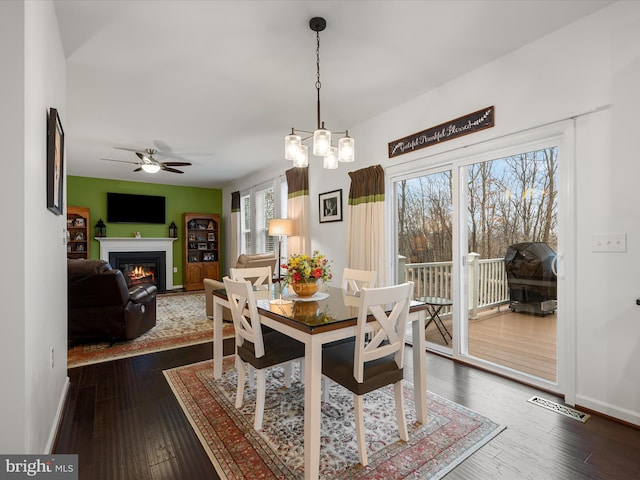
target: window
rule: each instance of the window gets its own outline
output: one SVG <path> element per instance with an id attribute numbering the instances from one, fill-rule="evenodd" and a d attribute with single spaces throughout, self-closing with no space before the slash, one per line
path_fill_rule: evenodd
<path id="1" fill-rule="evenodd" d="M 270 252 L 277 252 L 277 238 L 268 235 L 269 220 L 273 218 L 287 218 L 287 189 L 286 178 L 282 176 L 270 182 L 253 187 L 241 193 L 241 237 L 240 253 L 251 254 Z M 283 252 L 286 252 L 286 239 L 283 239 Z"/>

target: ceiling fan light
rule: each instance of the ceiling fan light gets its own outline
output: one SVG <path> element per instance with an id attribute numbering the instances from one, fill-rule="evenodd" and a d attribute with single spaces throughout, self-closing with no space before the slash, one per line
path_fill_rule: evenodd
<path id="1" fill-rule="evenodd" d="M 156 164 L 142 164 L 141 167 L 145 172 L 150 173 L 157 173 L 161 169 L 160 165 Z"/>
<path id="2" fill-rule="evenodd" d="M 300 136 L 296 135 L 292 132 L 292 134 L 285 137 L 285 159 L 287 160 L 294 161 L 298 154 L 302 145 Z"/>
<path id="3" fill-rule="evenodd" d="M 338 141 L 338 160 L 341 162 L 354 162 L 355 143 L 353 138 L 349 137 L 347 132 L 347 135 Z"/>
<path id="4" fill-rule="evenodd" d="M 317 156 L 326 156 L 330 153 L 331 143 L 331 132 L 323 128 L 316 130 L 313 135 L 313 154 Z"/>
<path id="5" fill-rule="evenodd" d="M 300 149 L 297 156 L 296 157 L 293 162 L 293 166 L 296 167 L 303 168 L 308 166 L 308 146 L 304 145 L 301 145 Z"/>
<path id="6" fill-rule="evenodd" d="M 337 148 L 335 147 L 330 147 L 330 154 L 324 157 L 323 166 L 326 169 L 338 169 Z"/>

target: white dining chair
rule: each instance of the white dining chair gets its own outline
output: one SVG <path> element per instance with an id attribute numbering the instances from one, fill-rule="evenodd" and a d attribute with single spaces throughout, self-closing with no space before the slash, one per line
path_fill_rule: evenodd
<path id="1" fill-rule="evenodd" d="M 408 435 L 403 402 L 402 382 L 403 378 L 404 338 L 413 288 L 413 281 L 399 285 L 377 288 L 362 288 L 360 295 L 360 300 L 355 337 L 349 341 L 330 344 L 323 349 L 322 362 L 322 374 L 354 393 L 355 421 L 360 463 L 365 467 L 368 463 L 365 439 L 363 395 L 393 383 L 396 414 L 400 439 L 407 441 Z M 368 320 L 368 316 L 373 316 L 374 320 Z M 371 339 L 366 340 L 367 333 Z"/>
<path id="2" fill-rule="evenodd" d="M 238 268 L 231 268 L 229 275 L 233 280 L 248 280 L 252 283 L 253 289 L 257 291 L 262 290 L 270 291 L 272 287 L 272 270 L 271 266 L 266 266 L 262 267 Z"/>
<path id="3" fill-rule="evenodd" d="M 261 266 L 263 267 L 230 268 L 229 277 L 234 280 L 247 280 L 251 282 L 254 292 L 259 298 L 268 298 L 270 292 L 272 287 L 272 271 L 271 266 Z M 286 386 L 289 387 L 291 378 L 291 367 L 289 364 L 285 369 L 285 378 Z M 250 365 L 249 370 L 249 387 L 255 388 L 253 369 Z"/>
<path id="4" fill-rule="evenodd" d="M 345 293 L 351 295 L 358 295 L 362 288 L 371 288 L 375 287 L 375 282 L 377 274 L 377 271 L 360 270 L 348 268 L 344 268 L 342 282 L 342 288 Z"/>
<path id="5" fill-rule="evenodd" d="M 224 283 L 234 323 L 236 347 L 236 355 L 235 359 L 238 376 L 235 407 L 240 409 L 243 404 L 245 377 L 245 367 L 250 365 L 256 372 L 257 381 L 254 426 L 254 430 L 261 430 L 263 421 L 266 389 L 266 380 L 265 369 L 289 363 L 294 360 L 304 357 L 305 349 L 304 344 L 286 335 L 276 331 L 263 332 L 260 315 L 258 311 L 253 289 L 251 283 L 246 280 L 233 280 L 227 276 L 223 278 Z"/>

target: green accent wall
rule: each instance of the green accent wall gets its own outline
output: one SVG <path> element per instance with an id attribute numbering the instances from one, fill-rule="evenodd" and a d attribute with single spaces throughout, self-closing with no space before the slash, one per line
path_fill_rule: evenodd
<path id="1" fill-rule="evenodd" d="M 183 285 L 183 257 L 182 253 L 184 234 L 182 223 L 182 214 L 187 212 L 200 213 L 213 213 L 222 214 L 222 190 L 168 185 L 73 176 L 67 176 L 67 205 L 90 208 L 90 217 L 89 234 L 91 239 L 90 248 L 90 257 L 98 260 L 100 249 L 99 243 L 94 237 L 95 225 L 100 218 L 105 222 L 107 229 L 107 237 L 134 237 L 134 232 L 139 231 L 142 237 L 160 238 L 169 236 L 169 225 L 173 220 L 178 227 L 178 238 L 173 245 L 173 265 L 179 270 L 173 273 L 173 284 Z M 128 224 L 107 223 L 107 192 L 164 196 L 166 200 L 166 224 Z M 223 258 L 222 243 L 219 258 Z M 220 271 L 224 271 L 221 264 Z M 224 238 L 221 232 L 220 238 Z"/>

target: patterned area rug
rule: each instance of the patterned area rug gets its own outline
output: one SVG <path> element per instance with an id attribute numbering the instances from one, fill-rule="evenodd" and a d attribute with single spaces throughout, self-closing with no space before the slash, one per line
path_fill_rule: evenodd
<path id="1" fill-rule="evenodd" d="M 351 393 L 332 383 L 329 403 L 322 402 L 320 479 L 439 479 L 505 429 L 490 420 L 459 405 L 428 392 L 428 421 L 426 425 L 416 424 L 412 385 L 405 381 L 405 412 L 408 418 L 409 442 L 400 441 L 397 429 L 392 387 L 378 390 L 365 396 L 365 425 L 367 434 L 369 465 L 363 468 L 359 463 Z M 212 360 L 164 371 L 165 376 L 221 478 L 231 480 L 254 479 L 298 479 L 304 476 L 303 453 L 303 409 L 304 386 L 296 380 L 288 390 L 284 385 L 284 372 L 278 369 L 271 369 L 267 376 L 267 392 L 263 430 L 257 433 L 253 428 L 255 389 L 246 388 L 244 406 L 240 411 L 234 407 L 236 376 L 233 356 L 223 360 L 223 379 L 214 382 Z"/>
<path id="2" fill-rule="evenodd" d="M 157 297 L 157 322 L 156 326 L 138 338 L 113 344 L 107 343 L 87 344 L 74 346 L 68 350 L 68 368 L 75 367 L 171 349 L 212 341 L 213 337 L 213 322 L 206 317 L 204 292 L 178 294 L 162 294 Z M 223 329 L 223 338 L 232 337 L 234 333 L 232 324 L 225 322 Z"/>

